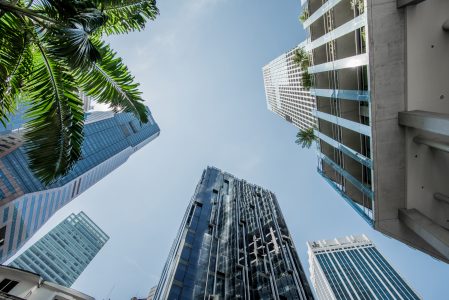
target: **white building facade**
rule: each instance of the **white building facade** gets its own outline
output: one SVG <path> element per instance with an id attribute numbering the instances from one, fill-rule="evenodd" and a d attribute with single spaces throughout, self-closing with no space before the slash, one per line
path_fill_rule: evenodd
<path id="1" fill-rule="evenodd" d="M 311 95 L 310 90 L 302 85 L 302 81 L 303 71 L 299 65 L 293 61 L 296 50 L 305 46 L 305 43 L 301 43 L 300 45 L 275 59 L 263 67 L 263 73 L 266 97 L 267 105 L 268 109 L 290 122 L 300 129 L 306 129 L 315 127 L 315 118 L 312 113 L 315 107 L 315 97 Z"/>
<path id="2" fill-rule="evenodd" d="M 40 275 L 26 271 L 21 270 L 4 266 L 0 266 L 0 299 L 9 299 L 20 300 L 24 299 L 29 300 L 95 300 L 94 298 L 73 289 L 58 285 L 58 284 L 45 281 Z"/>

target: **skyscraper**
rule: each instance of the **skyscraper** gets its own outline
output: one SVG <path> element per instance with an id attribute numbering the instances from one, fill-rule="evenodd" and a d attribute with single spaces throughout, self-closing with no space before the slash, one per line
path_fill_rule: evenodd
<path id="1" fill-rule="evenodd" d="M 286 120 L 292 123 L 300 129 L 306 129 L 315 127 L 315 118 L 312 113 L 315 108 L 315 99 L 310 92 L 309 87 L 304 86 L 303 81 L 304 72 L 298 64 L 294 62 L 295 52 L 305 46 L 305 41 L 293 49 L 275 59 L 263 67 L 263 73 L 266 97 L 267 105 L 268 109 L 277 114 Z"/>
<path id="2" fill-rule="evenodd" d="M 72 214 L 64 220 L 14 260 L 10 266 L 39 274 L 46 280 L 68 287 L 72 285 L 109 239 L 109 236 L 100 229 L 83 211 L 76 215 Z"/>
<path id="3" fill-rule="evenodd" d="M 67 175 L 46 187 L 30 170 L 25 152 L 21 146 L 21 138 L 19 133 L 12 133 L 0 136 L 0 262 L 3 262 L 9 258 L 60 208 L 96 183 L 121 165 L 134 153 L 159 135 L 160 130 L 148 109 L 149 122 L 143 125 L 130 113 L 96 112 L 86 113 L 82 151 L 82 157 L 74 166 Z"/>
<path id="4" fill-rule="evenodd" d="M 161 300 L 172 299 L 314 299 L 286 224 L 274 194 L 269 191 L 209 166 L 204 172 L 187 209 L 177 236 L 170 252 L 159 282 L 154 299 Z"/>
<path id="5" fill-rule="evenodd" d="M 337 239 L 308 242 L 309 263 L 312 283 L 320 300 L 329 300 L 352 299 L 356 300 L 371 299 L 392 299 L 415 300 L 421 299 L 380 253 L 375 246 L 365 235 L 360 236 L 349 236 Z"/>
<path id="6" fill-rule="evenodd" d="M 374 229 L 449 263 L 449 186 L 446 181 L 449 175 L 449 101 L 445 100 L 449 94 L 449 56 L 448 21 L 449 1 L 431 0 L 420 1 L 408 0 L 386 0 L 379 3 L 375 0 L 303 0 L 303 25 L 309 35 L 305 48 L 310 54 L 311 65 L 307 70 L 313 77 L 312 95 L 316 97 L 317 129 L 314 134 L 318 137 L 318 172 Z"/>

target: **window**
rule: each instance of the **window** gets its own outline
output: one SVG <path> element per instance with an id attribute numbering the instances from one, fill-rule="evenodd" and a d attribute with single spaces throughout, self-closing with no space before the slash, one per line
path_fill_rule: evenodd
<path id="1" fill-rule="evenodd" d="M 3 246 L 4 244 L 6 233 L 6 226 L 3 226 L 0 230 L 0 246 Z"/>
<path id="2" fill-rule="evenodd" d="M 18 282 L 13 280 L 7 279 L 3 279 L 0 283 L 0 291 L 5 293 L 9 293 L 18 283 Z"/>

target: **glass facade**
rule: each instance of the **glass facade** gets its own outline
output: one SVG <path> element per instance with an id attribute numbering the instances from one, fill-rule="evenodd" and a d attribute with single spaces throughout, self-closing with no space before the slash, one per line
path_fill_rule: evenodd
<path id="1" fill-rule="evenodd" d="M 309 260 L 312 283 L 316 289 L 318 297 L 323 300 L 342 299 L 358 299 L 362 300 L 379 299 L 392 299 L 414 300 L 421 299 L 394 269 L 380 253 L 369 239 L 365 236 L 352 236 L 331 240 L 317 241 L 308 243 L 309 253 Z"/>
<path id="2" fill-rule="evenodd" d="M 83 211 L 78 214 L 72 214 L 49 232 L 43 237 L 13 261 L 10 266 L 36 273 L 46 280 L 68 287 L 72 285 L 109 239 L 109 238 Z"/>
<path id="3" fill-rule="evenodd" d="M 154 299 L 294 299 L 314 299 L 294 245 L 274 194 L 258 186 L 250 184 L 229 174 L 209 166 L 204 172 L 189 205 L 163 271 Z"/>
<path id="4" fill-rule="evenodd" d="M 74 166 L 68 174 L 50 185 L 46 186 L 34 175 L 28 166 L 27 157 L 21 146 L 20 133 L 12 133 L 0 136 L 0 205 L 0 240 L 4 239 L 4 243 L 0 243 L 0 264 L 10 257 L 60 208 L 96 183 L 122 164 L 136 151 L 158 136 L 160 130 L 148 109 L 149 123 L 142 124 L 130 113 L 92 112 L 86 113 L 82 151 L 82 157 Z M 9 147 L 3 149 L 2 144 Z"/>
<path id="5" fill-rule="evenodd" d="M 303 10 L 307 11 L 309 17 L 302 23 L 309 35 L 305 48 L 310 53 L 311 65 L 308 70 L 313 78 L 313 86 L 310 93 L 316 97 L 316 109 L 314 113 L 317 119 L 316 135 L 318 139 L 317 145 L 319 153 L 318 158 L 318 171 L 368 223 L 374 224 L 374 202 L 373 171 L 372 162 L 373 156 L 372 149 L 371 92 L 369 78 L 369 58 L 367 20 L 365 1 L 339 0 L 308 0 L 303 2 Z"/>

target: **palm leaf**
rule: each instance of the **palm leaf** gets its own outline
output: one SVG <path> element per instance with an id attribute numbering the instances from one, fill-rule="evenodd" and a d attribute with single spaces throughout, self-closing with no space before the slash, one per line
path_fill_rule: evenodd
<path id="1" fill-rule="evenodd" d="M 298 132 L 296 136 L 297 138 L 295 142 L 295 143 L 299 145 L 303 148 L 310 148 L 312 144 L 317 138 L 315 135 L 314 130 L 314 128 L 308 128 L 306 129 L 302 129 Z"/>
<path id="2" fill-rule="evenodd" d="M 15 99 L 20 92 L 23 81 L 31 72 L 33 63 L 32 56 L 29 45 L 29 34 L 23 24 L 23 20 L 10 13 L 5 13 L 0 19 L 0 107 L 0 122 L 4 125 L 8 119 L 8 115 L 14 112 L 16 105 Z"/>
<path id="3" fill-rule="evenodd" d="M 103 32 L 109 35 L 114 34 L 121 34 L 137 30 L 143 30 L 147 21 L 150 20 L 154 20 L 159 13 L 159 11 L 156 5 L 156 0 L 94 0 L 97 4 L 99 9 L 109 18 L 106 23 L 102 28 L 102 32 Z"/>
<path id="4" fill-rule="evenodd" d="M 48 49 L 54 56 L 66 61 L 71 68 L 84 68 L 91 65 L 91 63 L 95 62 L 101 58 L 101 55 L 91 41 L 88 33 L 82 28 L 57 28 L 46 30 L 45 38 L 48 45 Z"/>
<path id="5" fill-rule="evenodd" d="M 31 106 L 27 113 L 27 118 L 32 119 L 25 124 L 24 146 L 29 160 L 30 166 L 36 176 L 43 182 L 48 184 L 65 175 L 81 156 L 81 149 L 83 138 L 83 121 L 84 117 L 82 103 L 77 94 L 77 90 L 74 78 L 70 74 L 67 67 L 48 52 L 42 43 L 37 45 L 34 57 L 35 67 L 25 87 Z"/>
<path id="6" fill-rule="evenodd" d="M 114 111 L 122 111 L 131 112 L 144 123 L 148 122 L 148 118 L 145 106 L 141 97 L 141 93 L 138 89 L 139 84 L 134 82 L 134 78 L 123 63 L 121 58 L 117 57 L 115 52 L 113 52 L 109 46 L 97 41 L 97 48 L 100 51 L 102 58 L 99 62 L 93 64 L 91 68 L 87 71 L 79 69 L 76 73 L 76 79 L 81 90 L 86 94 L 92 97 L 96 102 L 101 103 L 109 104 Z"/>

